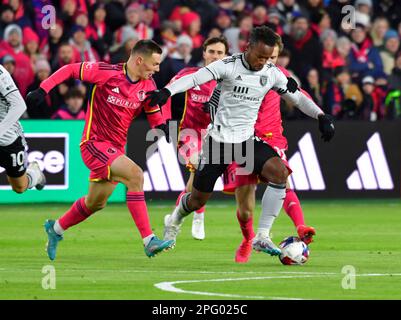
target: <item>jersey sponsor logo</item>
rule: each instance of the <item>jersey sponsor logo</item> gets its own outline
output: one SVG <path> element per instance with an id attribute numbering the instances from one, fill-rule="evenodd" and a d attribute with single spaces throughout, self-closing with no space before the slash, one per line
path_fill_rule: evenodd
<path id="1" fill-rule="evenodd" d="M 246 94 L 248 94 L 249 88 L 245 87 L 238 86 L 234 86 L 233 91 L 237 93 Z"/>
<path id="2" fill-rule="evenodd" d="M 116 87 L 115 88 L 110 91 L 117 93 L 120 93 L 119 89 L 120 88 Z"/>
<path id="3" fill-rule="evenodd" d="M 110 95 L 109 95 L 107 99 L 107 101 L 108 103 L 122 107 L 133 109 L 136 109 L 140 107 L 142 103 L 138 102 L 134 102 L 130 101 L 120 98 Z"/>
<path id="4" fill-rule="evenodd" d="M 260 76 L 260 80 L 259 78 L 260 84 L 261 86 L 265 86 L 267 83 L 267 76 L 262 76 L 264 75 Z"/>
<path id="5" fill-rule="evenodd" d="M 196 94 L 191 92 L 190 97 L 192 101 L 197 102 L 204 103 L 208 102 L 210 98 L 209 96 L 201 95 Z"/>
<path id="6" fill-rule="evenodd" d="M 315 190 L 317 191 L 326 189 L 319 162 L 312 139 L 311 135 L 308 131 L 298 142 L 299 151 L 294 154 L 289 160 L 288 163 L 293 171 L 289 179 L 291 187 L 297 190 Z"/>
<path id="7" fill-rule="evenodd" d="M 367 142 L 368 150 L 362 153 L 356 161 L 357 167 L 346 180 L 347 186 L 349 190 L 390 190 L 394 189 L 394 184 L 391 175 L 386 157 L 380 137 L 379 133 L 375 132 Z"/>
<path id="8" fill-rule="evenodd" d="M 240 81 L 242 81 L 242 78 L 239 74 L 235 79 L 235 80 Z"/>
<path id="9" fill-rule="evenodd" d="M 140 90 L 137 94 L 137 96 L 139 100 L 140 101 L 144 101 L 146 97 L 146 92 L 144 90 Z"/>

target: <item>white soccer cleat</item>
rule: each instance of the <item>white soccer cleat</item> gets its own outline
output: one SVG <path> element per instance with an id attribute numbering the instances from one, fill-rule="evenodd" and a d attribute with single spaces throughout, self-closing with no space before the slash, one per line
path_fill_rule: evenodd
<path id="1" fill-rule="evenodd" d="M 194 239 L 200 240 L 204 240 L 205 238 L 204 218 L 204 213 L 194 213 L 192 224 L 192 235 Z"/>
<path id="2" fill-rule="evenodd" d="M 37 184 L 36 183 L 35 187 L 37 190 L 42 190 L 46 184 L 46 178 L 42 171 L 40 169 L 39 165 L 37 161 L 32 161 L 34 162 L 29 163 L 28 168 L 29 169 L 37 172 L 39 177 L 40 177 Z"/>
<path id="3" fill-rule="evenodd" d="M 253 249 L 258 252 L 264 252 L 272 256 L 279 255 L 281 254 L 281 249 L 275 245 L 269 237 L 258 234 L 254 239 L 252 245 Z"/>
<path id="4" fill-rule="evenodd" d="M 164 217 L 164 240 L 172 240 L 176 241 L 176 238 L 181 228 L 182 222 L 179 224 L 174 224 L 171 218 L 171 216 L 173 215 L 169 214 Z"/>

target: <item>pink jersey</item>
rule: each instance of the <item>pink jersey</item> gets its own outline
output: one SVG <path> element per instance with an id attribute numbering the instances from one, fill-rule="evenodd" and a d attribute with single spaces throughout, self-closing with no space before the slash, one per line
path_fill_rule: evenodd
<path id="1" fill-rule="evenodd" d="M 106 63 L 84 62 L 64 66 L 47 79 L 41 83 L 41 88 L 48 92 L 56 85 L 71 77 L 94 84 L 90 91 L 85 126 L 82 138 L 82 142 L 90 140 L 109 142 L 119 148 L 123 148 L 126 143 L 128 130 L 133 119 L 137 117 L 143 109 L 147 115 L 150 124 L 152 128 L 160 124 L 165 122 L 158 106 L 154 107 L 149 107 L 144 101 L 146 92 L 157 89 L 152 79 L 133 82 L 128 77 L 126 64 L 111 65 Z"/>
<path id="2" fill-rule="evenodd" d="M 184 129 L 188 128 L 193 129 L 199 131 L 203 129 L 206 129 L 210 122 L 210 114 L 205 112 L 202 110 L 203 104 L 209 101 L 212 95 L 214 89 L 217 81 L 213 80 L 190 89 L 185 93 L 185 103 L 183 115 L 180 124 L 180 129 Z M 170 83 L 186 75 L 194 73 L 200 69 L 199 67 L 189 67 L 181 70 L 176 76 L 171 79 Z M 170 98 L 164 107 L 163 106 L 163 110 L 171 119 L 171 100 Z"/>

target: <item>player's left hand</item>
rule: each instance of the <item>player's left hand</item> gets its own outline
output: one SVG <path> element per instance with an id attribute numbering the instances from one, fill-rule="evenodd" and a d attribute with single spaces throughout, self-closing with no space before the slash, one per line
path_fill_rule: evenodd
<path id="1" fill-rule="evenodd" d="M 158 105 L 161 106 L 165 104 L 171 95 L 170 91 L 166 88 L 162 88 L 164 89 L 158 90 L 150 91 L 146 93 L 146 97 L 145 101 L 148 102 L 151 107 Z"/>
<path id="2" fill-rule="evenodd" d="M 287 85 L 287 90 L 291 93 L 295 93 L 298 89 L 298 85 L 297 81 L 293 78 L 291 77 L 287 77 L 288 80 Z"/>
<path id="3" fill-rule="evenodd" d="M 321 138 L 326 142 L 330 141 L 333 137 L 334 136 L 335 130 L 333 119 L 330 115 L 324 114 L 320 114 L 318 117 L 319 125 L 319 129 L 322 134 Z"/>

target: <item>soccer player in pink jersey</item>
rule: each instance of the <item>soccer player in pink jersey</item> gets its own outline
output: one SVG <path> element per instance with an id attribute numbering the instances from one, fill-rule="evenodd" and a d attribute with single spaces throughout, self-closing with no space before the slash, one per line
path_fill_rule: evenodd
<path id="1" fill-rule="evenodd" d="M 125 155 L 124 147 L 126 143 L 128 129 L 132 121 L 144 110 L 152 128 L 161 128 L 168 136 L 164 118 L 158 105 L 151 107 L 145 102 L 145 92 L 156 89 L 152 76 L 155 72 L 159 71 L 162 50 L 156 43 L 150 40 L 141 40 L 133 48 L 127 63 L 112 65 L 100 62 L 96 63 L 85 62 L 70 64 L 63 67 L 41 83 L 40 88 L 28 94 L 26 103 L 34 105 L 39 103 L 50 90 L 67 79 L 72 78 L 79 79 L 93 84 L 90 94 L 84 130 L 80 147 L 83 160 L 85 164 L 90 170 L 90 184 L 88 194 L 77 200 L 67 212 L 56 221 L 50 220 L 45 221 L 45 230 L 48 236 L 47 252 L 50 259 L 55 260 L 58 242 L 62 240 L 64 231 L 88 218 L 94 213 L 104 208 L 117 183 L 122 182 L 127 188 L 126 200 L 128 208 L 143 240 L 145 254 L 150 257 L 173 246 L 175 242 L 161 240 L 153 234 L 150 223 L 143 188 L 143 173 L 141 168 L 133 161 Z"/>
<path id="2" fill-rule="evenodd" d="M 206 132 L 205 130 L 210 122 L 210 117 L 209 102 L 217 82 L 213 80 L 199 86 L 192 88 L 185 92 L 185 102 L 183 115 L 179 125 L 178 144 L 178 151 L 185 161 L 190 174 L 186 187 L 178 197 L 176 205 L 178 205 L 181 196 L 188 192 L 192 192 L 192 185 L 198 161 L 198 157 L 202 147 L 202 140 Z M 203 57 L 205 66 L 217 60 L 224 58 L 228 52 L 228 41 L 223 37 L 214 37 L 206 40 L 203 45 Z M 201 240 L 205 239 L 204 222 L 205 205 L 195 211 L 192 224 L 192 236 L 196 239 Z M 181 70 L 176 76 L 171 79 L 170 83 L 186 75 L 198 71 L 200 67 L 189 67 Z M 171 119 L 171 99 L 169 99 L 163 109 L 163 113 L 166 115 L 167 119 Z M 164 218 L 168 219 L 169 215 Z"/>
<path id="3" fill-rule="evenodd" d="M 239 263 L 246 263 L 249 259 L 252 249 L 252 241 L 255 235 L 253 228 L 253 213 L 255 206 L 255 191 L 258 180 L 258 176 L 254 174 L 247 175 L 235 173 L 239 166 L 234 163 L 226 169 L 224 181 L 225 182 L 224 191 L 229 192 L 234 192 L 237 204 L 237 217 L 244 238 L 236 252 L 235 261 Z M 283 134 L 282 122 L 280 108 L 280 96 L 274 91 L 269 91 L 262 103 L 255 126 L 255 134 L 276 150 L 290 172 L 292 171 L 289 166 L 285 153 L 288 147 L 287 140 Z M 300 202 L 295 192 L 290 187 L 287 180 L 287 187 L 286 194 L 283 205 L 284 209 L 295 225 L 298 235 L 305 243 L 309 244 L 315 234 L 315 229 L 305 225 L 304 217 Z M 282 42 L 275 46 L 272 56 L 268 60 L 276 65 L 279 53 L 282 49 Z M 286 69 L 279 67 L 282 72 L 288 77 L 290 77 L 289 73 Z M 277 216 L 270 216 L 270 229 L 276 217 Z M 309 96 L 305 91 L 301 90 L 305 95 Z M 262 199 L 262 211 L 263 207 L 264 198 Z"/>

